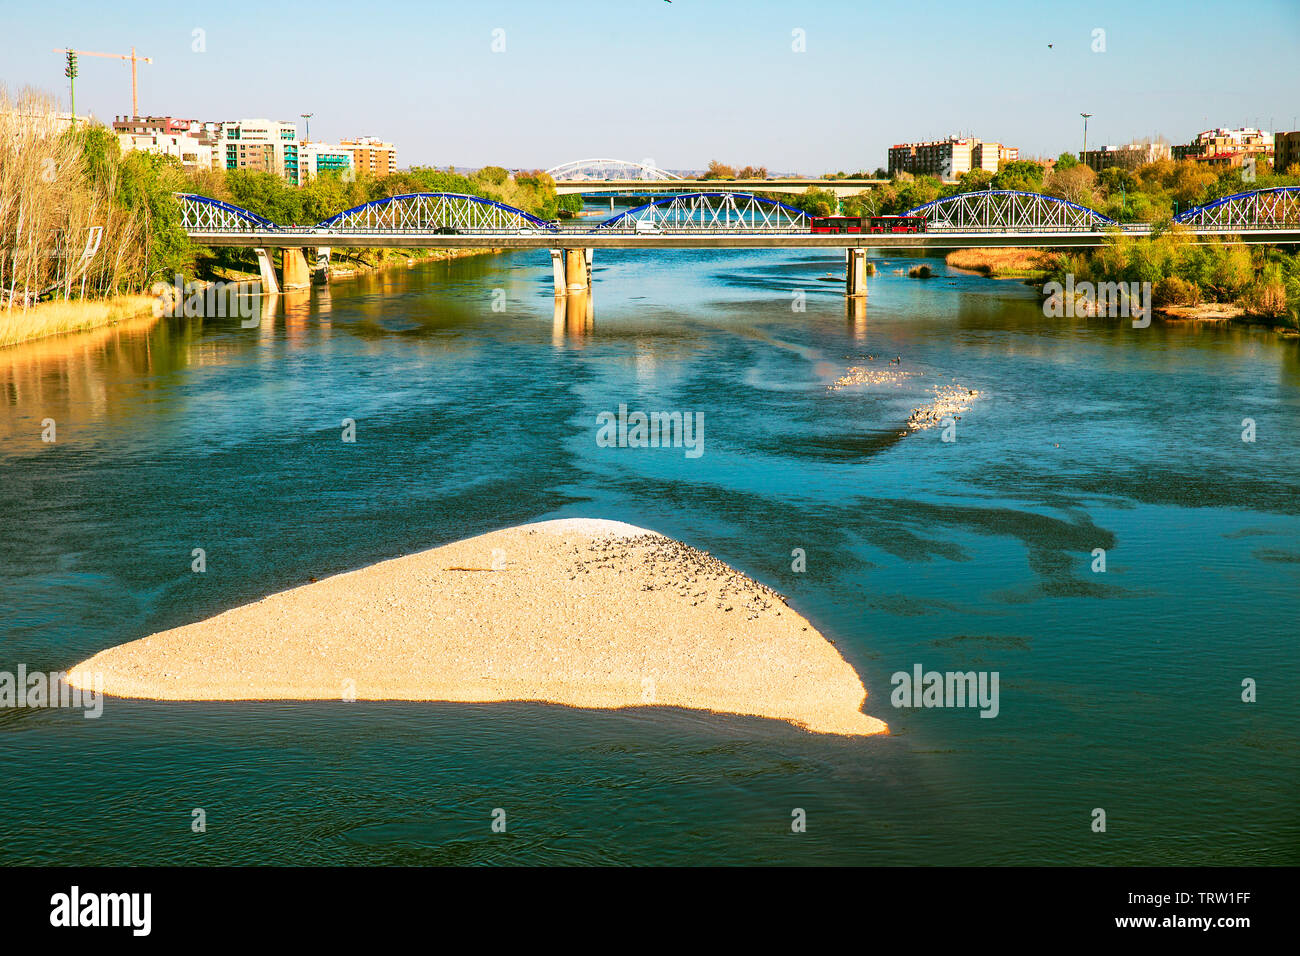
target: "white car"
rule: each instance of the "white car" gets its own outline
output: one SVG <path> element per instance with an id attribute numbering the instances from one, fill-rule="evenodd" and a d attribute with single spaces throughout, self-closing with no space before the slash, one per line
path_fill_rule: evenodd
<path id="1" fill-rule="evenodd" d="M 635 232 L 640 233 L 661 233 L 662 231 L 658 224 L 649 219 L 641 219 L 635 221 Z"/>

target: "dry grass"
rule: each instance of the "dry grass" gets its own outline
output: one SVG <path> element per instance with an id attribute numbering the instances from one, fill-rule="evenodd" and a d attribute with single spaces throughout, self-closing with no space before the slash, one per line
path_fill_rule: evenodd
<path id="1" fill-rule="evenodd" d="M 995 247 L 963 249 L 950 252 L 946 257 L 947 264 L 953 267 L 981 273 L 992 278 L 1027 278 L 1042 274 L 1046 268 L 1041 250 Z"/>
<path id="2" fill-rule="evenodd" d="M 78 332 L 101 327 L 129 318 L 151 312 L 155 301 L 154 297 L 142 295 L 123 295 L 104 300 L 61 300 L 42 303 L 27 309 L 0 310 L 0 348 L 65 333 Z"/>

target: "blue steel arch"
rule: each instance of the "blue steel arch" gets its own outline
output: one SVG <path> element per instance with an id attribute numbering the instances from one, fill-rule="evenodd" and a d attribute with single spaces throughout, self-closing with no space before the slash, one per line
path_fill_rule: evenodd
<path id="1" fill-rule="evenodd" d="M 981 197 L 1000 196 L 1013 196 L 1056 205 L 1095 218 L 1105 224 L 1118 225 L 1116 221 L 1088 207 L 1084 207 L 1059 197 L 1018 190 L 977 190 L 955 194 L 930 201 L 907 211 L 904 216 L 924 215 L 925 211 L 939 208 L 947 204 L 954 204 Z"/>
<path id="2" fill-rule="evenodd" d="M 209 207 L 217 214 L 228 214 L 261 228 L 272 230 L 278 230 L 282 228 L 273 222 L 246 209 L 215 199 L 197 194 L 177 193 L 176 196 L 179 200 L 186 201 Z"/>
<path id="3" fill-rule="evenodd" d="M 1280 186 L 1246 191 L 1223 197 L 1205 204 L 1192 207 L 1173 217 L 1173 222 L 1186 223 L 1201 215 L 1229 205 L 1240 203 L 1247 203 L 1254 199 L 1272 195 L 1288 198 L 1295 197 L 1300 199 L 1300 186 Z"/>
<path id="4" fill-rule="evenodd" d="M 728 198 L 746 200 L 776 207 L 800 217 L 808 216 L 803 210 L 780 201 L 757 196 L 753 194 L 717 191 L 719 192 L 693 192 L 667 196 L 628 210 L 600 224 L 597 228 L 602 229 L 621 224 L 630 217 L 641 218 L 639 214 L 652 208 L 666 206 L 683 199 L 704 198 Z"/>
<path id="5" fill-rule="evenodd" d="M 317 224 L 313 228 L 329 228 L 346 217 L 358 214 L 370 209 L 375 209 L 403 201 L 427 199 L 432 200 L 464 200 L 503 212 L 509 215 L 516 215 L 540 228 L 554 229 L 553 225 L 545 220 L 518 208 L 486 198 L 472 195 L 442 192 L 427 193 L 423 192 L 387 197 L 370 201 L 340 212 Z"/>

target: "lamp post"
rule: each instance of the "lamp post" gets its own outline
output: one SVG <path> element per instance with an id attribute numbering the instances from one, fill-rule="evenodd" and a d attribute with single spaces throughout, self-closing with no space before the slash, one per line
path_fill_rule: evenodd
<path id="1" fill-rule="evenodd" d="M 310 113 L 301 113 L 300 115 L 305 121 L 304 142 L 309 142 L 309 122 L 311 117 L 314 116 L 314 112 Z"/>
<path id="2" fill-rule="evenodd" d="M 1080 158 L 1083 163 L 1087 165 L 1086 155 L 1087 133 L 1087 124 L 1088 118 L 1095 114 L 1087 112 L 1080 112 L 1084 122 L 1083 127 L 1083 151 Z"/>

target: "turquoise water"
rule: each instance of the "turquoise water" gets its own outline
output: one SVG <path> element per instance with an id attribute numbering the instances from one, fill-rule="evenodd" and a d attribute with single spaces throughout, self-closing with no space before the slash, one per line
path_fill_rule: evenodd
<path id="1" fill-rule="evenodd" d="M 868 686 L 867 712 L 889 721 L 890 737 L 849 739 L 812 735 L 780 722 L 678 710 L 582 711 L 538 704 L 296 703 L 171 704 L 109 700 L 99 721 L 68 710 L 0 709 L 0 863 L 632 863 L 1223 864 L 1300 862 L 1296 621 L 1300 590 L 1300 344 L 1257 330 L 1045 318 L 1031 290 L 936 268 L 929 282 L 895 273 L 916 261 L 878 253 L 866 309 L 856 315 L 824 273 L 842 273 L 843 255 L 792 251 L 597 251 L 592 309 L 556 316 L 547 257 L 527 252 L 438 263 L 343 281 L 246 331 L 236 319 L 179 319 L 0 352 L 0 670 L 65 668 L 99 650 L 327 575 L 516 523 L 582 514 L 642 524 L 706 550 L 781 591 L 837 645 Z M 924 669 L 998 671 L 1001 713 L 892 707 L 890 674 Z M 634 409 L 704 413 L 705 453 L 597 447 L 597 413 Z M 899 436 L 908 414 L 944 383 L 980 392 L 948 443 L 936 429 Z M 911 376 L 898 386 L 828 387 L 847 369 L 896 357 Z M 357 443 L 340 442 L 341 419 L 357 421 Z M 807 811 L 807 833 L 791 833 L 792 808 Z M 190 572 L 194 547 L 206 549 L 207 573 Z M 207 833 L 191 833 L 192 809 L 207 811 Z M 57 442 L 40 441 L 43 419 L 57 420 Z M 1093 808 L 1106 809 L 1107 832 L 1091 832 Z M 1258 702 L 1240 700 L 1245 678 L 1258 681 Z M 1092 572 L 1093 548 L 1107 549 L 1106 573 Z M 507 810 L 507 833 L 490 831 L 496 807 Z M 1258 440 L 1242 442 L 1242 419 L 1255 419 Z M 806 572 L 791 571 L 793 548 L 806 550 Z"/>

